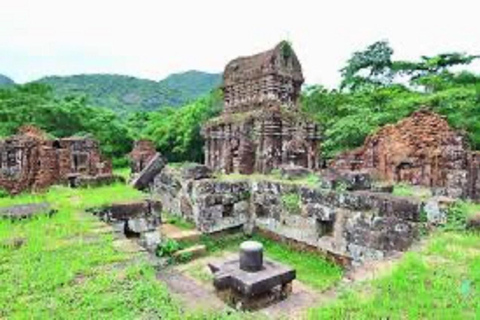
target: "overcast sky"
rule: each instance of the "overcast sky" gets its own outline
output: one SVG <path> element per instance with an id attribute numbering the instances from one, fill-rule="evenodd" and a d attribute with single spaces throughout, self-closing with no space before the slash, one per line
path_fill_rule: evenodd
<path id="1" fill-rule="evenodd" d="M 339 70 L 352 53 L 378 40 L 387 39 L 395 50 L 395 58 L 410 59 L 447 51 L 459 51 L 480 54 L 480 5 L 478 0 L 406 0 L 398 1 L 376 0 L 288 0 L 244 0 L 240 1 L 218 0 L 132 0 L 0 0 L 0 73 L 11 77 L 18 82 L 26 82 L 47 75 L 65 75 L 83 73 L 117 73 L 158 80 L 172 73 L 193 69 L 220 73 L 228 61 L 238 56 L 251 54 L 268 49 L 283 39 L 290 39 L 303 66 L 307 83 L 321 83 L 331 88 L 339 83 Z M 475 64 L 474 69 L 480 72 L 480 64 Z"/>

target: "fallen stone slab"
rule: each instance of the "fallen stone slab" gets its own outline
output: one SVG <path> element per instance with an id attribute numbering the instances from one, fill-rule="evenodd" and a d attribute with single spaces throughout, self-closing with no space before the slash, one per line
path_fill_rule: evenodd
<path id="1" fill-rule="evenodd" d="M 139 200 L 141 201 L 121 202 L 115 203 L 98 208 L 93 208 L 88 210 L 105 222 L 109 223 L 122 222 L 128 222 L 128 227 L 133 229 L 132 231 L 140 233 L 149 230 L 154 230 L 160 223 L 160 214 L 162 210 L 162 205 L 160 201 L 152 200 Z"/>
<path id="2" fill-rule="evenodd" d="M 212 172 L 207 166 L 201 164 L 195 163 L 189 163 L 182 168 L 182 178 L 186 180 L 198 180 L 211 178 L 213 173 Z"/>
<path id="3" fill-rule="evenodd" d="M 142 190 L 148 187 L 153 180 L 162 170 L 166 164 L 166 160 L 162 157 L 160 153 L 156 153 L 156 154 L 148 163 L 145 167 L 131 182 L 131 186 L 137 189 Z"/>
<path id="4" fill-rule="evenodd" d="M 56 213 L 56 210 L 51 208 L 50 203 L 34 203 L 32 204 L 26 204 L 16 205 L 8 207 L 0 208 L 0 217 L 3 218 L 11 219 L 15 220 L 34 217 L 34 216 L 45 215 L 51 216 Z"/>

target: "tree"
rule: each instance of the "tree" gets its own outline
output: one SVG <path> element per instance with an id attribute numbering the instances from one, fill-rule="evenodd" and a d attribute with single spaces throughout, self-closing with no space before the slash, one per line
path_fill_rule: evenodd
<path id="1" fill-rule="evenodd" d="M 444 53 L 433 56 L 422 56 L 419 61 L 395 61 L 392 66 L 393 69 L 396 73 L 409 76 L 411 85 L 419 85 L 425 87 L 427 91 L 432 92 L 437 91 L 445 87 L 446 84 L 452 82 L 455 76 L 449 69 L 456 66 L 467 65 L 480 57 L 475 55 L 470 55 L 463 53 L 454 52 L 452 53 Z"/>
<path id="2" fill-rule="evenodd" d="M 391 68 L 392 64 L 391 58 L 394 51 L 392 49 L 387 41 L 379 41 L 367 47 L 364 51 L 359 51 L 354 53 L 351 58 L 347 61 L 347 65 L 341 70 L 342 79 L 340 88 L 355 91 L 361 88 L 382 86 L 390 84 L 394 75 Z"/>

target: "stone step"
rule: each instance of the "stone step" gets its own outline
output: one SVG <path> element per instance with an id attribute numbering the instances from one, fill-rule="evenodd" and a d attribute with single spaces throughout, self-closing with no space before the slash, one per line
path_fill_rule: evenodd
<path id="1" fill-rule="evenodd" d="M 184 255 L 190 255 L 190 259 L 195 259 L 200 257 L 206 254 L 206 246 L 204 245 L 197 245 L 175 252 L 173 255 L 174 258 L 178 258 Z"/>
<path id="2" fill-rule="evenodd" d="M 181 229 L 173 225 L 169 224 L 164 224 L 160 227 L 160 231 L 163 237 L 164 237 L 177 241 L 197 242 L 200 240 L 201 232 L 200 232 L 196 230 L 189 230 Z"/>
<path id="3" fill-rule="evenodd" d="M 178 233 L 170 235 L 169 238 L 173 240 L 180 241 L 196 242 L 200 240 L 201 233 L 195 230 L 185 230 L 185 231 Z"/>
<path id="4" fill-rule="evenodd" d="M 119 239 L 114 241 L 113 242 L 113 247 L 118 251 L 126 253 L 131 253 L 144 252 L 147 250 L 134 241 L 129 239 Z"/>

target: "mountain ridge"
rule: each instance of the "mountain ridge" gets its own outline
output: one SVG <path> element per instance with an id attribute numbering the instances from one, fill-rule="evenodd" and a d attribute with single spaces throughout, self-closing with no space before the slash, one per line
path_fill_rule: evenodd
<path id="1" fill-rule="evenodd" d="M 121 114 L 126 114 L 137 111 L 154 111 L 166 106 L 175 107 L 181 106 L 206 94 L 217 88 L 221 82 L 221 74 L 209 73 L 196 70 L 190 70 L 185 72 L 174 73 L 159 81 L 139 78 L 130 75 L 110 74 L 81 74 L 66 76 L 50 76 L 44 77 L 34 82 L 47 84 L 52 87 L 55 95 L 61 98 L 73 95 L 82 95 L 86 97 L 90 104 L 110 109 Z"/>
<path id="2" fill-rule="evenodd" d="M 0 74 L 0 87 L 4 86 L 8 86 L 15 85 L 15 84 L 14 80 L 7 76 L 6 75 Z"/>

